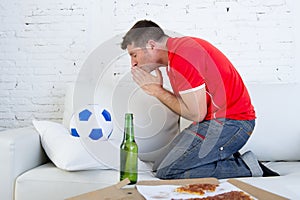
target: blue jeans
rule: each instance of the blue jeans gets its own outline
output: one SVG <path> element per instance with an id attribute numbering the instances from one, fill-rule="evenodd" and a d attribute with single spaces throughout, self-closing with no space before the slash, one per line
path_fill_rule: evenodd
<path id="1" fill-rule="evenodd" d="M 232 156 L 243 147 L 249 138 L 255 126 L 255 120 L 248 120 L 215 119 L 192 124 L 181 132 L 172 142 L 169 150 L 157 169 L 156 176 L 161 179 L 196 178 L 207 177 L 226 178 L 252 176 L 250 170 L 242 159 L 238 156 Z"/>

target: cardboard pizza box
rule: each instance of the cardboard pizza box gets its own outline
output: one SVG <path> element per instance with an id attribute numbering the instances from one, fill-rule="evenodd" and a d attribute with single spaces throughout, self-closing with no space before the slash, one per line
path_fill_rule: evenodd
<path id="1" fill-rule="evenodd" d="M 189 184 L 204 183 L 215 184 L 219 184 L 219 183 L 218 179 L 214 178 L 196 178 L 192 179 L 181 179 L 163 180 L 156 180 L 144 181 L 140 181 L 136 184 L 139 185 L 184 185 Z"/>
<path id="2" fill-rule="evenodd" d="M 66 200 L 97 200 L 101 199 L 112 200 L 145 200 L 143 196 L 134 188 L 122 188 L 131 182 L 127 179 L 126 179 L 112 186 L 83 194 L 75 197 L 69 198 Z M 283 197 L 267 191 L 235 179 L 229 179 L 228 182 L 246 192 L 256 198 L 260 200 L 287 200 L 287 198 Z M 136 184 L 141 185 L 184 185 L 189 184 L 202 183 L 219 184 L 218 179 L 214 178 L 197 178 L 193 179 L 185 179 L 163 180 L 140 181 Z"/>
<path id="3" fill-rule="evenodd" d="M 110 200 L 145 200 L 143 196 L 140 194 L 138 192 L 135 188 L 131 188 L 121 189 L 125 186 L 131 182 L 127 179 L 124 180 L 114 185 L 101 189 L 86 193 L 73 197 L 66 199 L 69 200 L 97 200 L 101 199 Z M 140 181 L 136 184 L 143 185 L 180 185 L 198 183 L 205 183 L 218 184 L 219 182 L 217 179 L 213 178 L 199 178 L 195 179 L 180 179 L 168 180 L 146 181 Z"/>
<path id="4" fill-rule="evenodd" d="M 114 185 L 101 189 L 86 193 L 74 197 L 68 198 L 66 199 L 69 200 L 98 200 L 102 199 L 109 200 L 135 200 L 144 200 L 144 199 L 138 192 L 135 188 L 126 189 L 122 189 L 122 188 L 130 183 L 131 182 L 127 179 L 124 180 Z"/>

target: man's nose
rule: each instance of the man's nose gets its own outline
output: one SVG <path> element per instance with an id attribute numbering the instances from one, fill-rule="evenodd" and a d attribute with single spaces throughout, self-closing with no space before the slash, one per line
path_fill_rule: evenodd
<path id="1" fill-rule="evenodd" d="M 136 61 L 132 59 L 131 62 L 132 67 L 136 67 L 137 66 L 137 62 Z"/>

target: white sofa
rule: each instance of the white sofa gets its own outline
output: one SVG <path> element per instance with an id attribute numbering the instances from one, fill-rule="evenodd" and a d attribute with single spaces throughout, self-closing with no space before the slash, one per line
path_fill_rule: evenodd
<path id="1" fill-rule="evenodd" d="M 71 172 L 65 171 L 58 168 L 48 159 L 42 148 L 39 135 L 33 126 L 23 128 L 7 130 L 0 132 L 0 200 L 36 200 L 40 199 L 47 200 L 59 200 L 90 191 L 105 187 L 117 183 L 119 174 L 117 170 L 95 170 Z M 298 103 L 300 99 L 300 85 L 296 83 L 290 83 L 288 84 L 276 84 L 272 85 L 262 84 L 252 84 L 248 86 L 257 114 L 257 124 L 254 132 L 249 141 L 242 150 L 243 151 L 250 149 L 255 153 L 260 160 L 265 161 L 267 166 L 282 175 L 278 177 L 239 178 L 246 182 L 291 199 L 300 199 L 300 130 L 298 114 L 300 110 L 300 104 Z M 139 180 L 157 179 L 149 172 L 144 172 L 139 175 Z"/>

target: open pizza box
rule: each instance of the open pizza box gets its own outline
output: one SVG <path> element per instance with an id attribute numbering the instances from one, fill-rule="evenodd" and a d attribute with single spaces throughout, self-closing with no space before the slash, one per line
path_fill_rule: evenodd
<path id="1" fill-rule="evenodd" d="M 75 197 L 69 198 L 66 200 L 97 200 L 101 199 L 112 200 L 145 200 L 145 198 L 137 191 L 136 187 L 132 188 L 122 188 L 131 182 L 127 179 L 126 179 L 114 185 L 105 188 L 90 192 L 86 193 L 80 195 Z M 263 200 L 285 200 L 288 199 L 283 197 L 275 194 L 243 182 L 236 179 L 228 179 L 227 182 L 243 191 L 247 193 L 256 199 Z M 178 186 L 183 185 L 200 183 L 219 184 L 220 182 L 215 178 L 198 178 L 194 179 L 184 179 L 168 180 L 164 180 L 142 181 L 138 182 L 136 186 L 153 186 L 174 185 Z"/>

